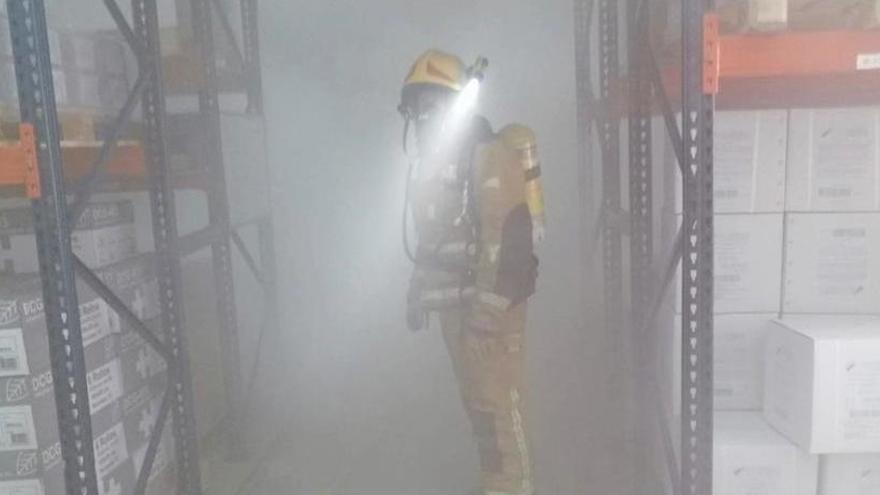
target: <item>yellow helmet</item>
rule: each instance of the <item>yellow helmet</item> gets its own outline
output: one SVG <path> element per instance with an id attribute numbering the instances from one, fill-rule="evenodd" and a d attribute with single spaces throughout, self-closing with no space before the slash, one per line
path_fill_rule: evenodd
<path id="1" fill-rule="evenodd" d="M 434 49 L 425 52 L 414 63 L 404 81 L 404 88 L 416 85 L 434 85 L 455 91 L 459 91 L 463 88 L 467 74 L 467 68 L 459 57 Z"/>

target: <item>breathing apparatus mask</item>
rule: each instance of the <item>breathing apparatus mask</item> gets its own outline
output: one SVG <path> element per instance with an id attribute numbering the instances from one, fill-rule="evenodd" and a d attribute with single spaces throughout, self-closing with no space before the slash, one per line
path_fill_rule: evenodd
<path id="1" fill-rule="evenodd" d="M 400 104 L 398 110 L 404 119 L 402 146 L 409 162 L 406 183 L 403 213 L 403 241 L 405 253 L 413 263 L 418 263 L 409 243 L 408 221 L 410 198 L 410 188 L 417 163 L 426 157 L 443 153 L 454 153 L 454 147 L 462 131 L 466 128 L 477 102 L 488 61 L 485 57 L 480 56 L 465 72 L 464 85 L 457 91 L 451 87 L 430 83 L 406 84 L 402 91 Z M 411 155 L 409 149 L 409 138 L 411 125 L 415 127 L 418 151 L 416 156 Z"/>
<path id="2" fill-rule="evenodd" d="M 458 91 L 447 86 L 430 83 L 407 84 L 403 89 L 398 110 L 404 119 L 404 125 L 402 145 L 405 153 L 409 156 L 409 138 L 411 125 L 415 125 L 420 154 L 441 151 L 450 144 L 457 132 L 461 130 L 477 103 L 481 84 L 488 66 L 488 60 L 481 56 L 465 71 L 465 83 Z"/>

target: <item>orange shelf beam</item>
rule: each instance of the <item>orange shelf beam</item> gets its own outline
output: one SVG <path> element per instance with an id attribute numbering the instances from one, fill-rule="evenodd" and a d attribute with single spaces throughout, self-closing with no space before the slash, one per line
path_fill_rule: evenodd
<path id="1" fill-rule="evenodd" d="M 874 55 L 880 55 L 880 31 L 828 31 L 824 32 L 787 32 L 778 34 L 725 36 L 721 38 L 720 72 L 722 80 L 726 78 L 755 78 L 817 76 L 860 72 L 858 60 Z"/>
<path id="2" fill-rule="evenodd" d="M 143 149 L 139 143 L 125 142 L 120 142 L 117 146 L 107 164 L 107 172 L 111 177 L 125 181 L 145 179 L 145 162 Z M 24 186 L 28 178 L 26 148 L 22 143 L 15 141 L 9 142 L 0 142 L 0 187 L 7 187 Z M 62 157 L 65 173 L 65 178 L 69 183 L 82 178 L 89 172 L 91 166 L 98 157 L 102 144 L 98 142 L 62 142 Z"/>
<path id="3" fill-rule="evenodd" d="M 720 38 L 719 92 L 716 101 L 719 109 L 750 108 L 748 109 L 865 105 L 880 104 L 880 31 L 787 32 L 777 34 L 727 35 Z M 679 103 L 681 83 L 680 64 L 676 62 L 663 68 L 664 85 L 674 104 Z"/>

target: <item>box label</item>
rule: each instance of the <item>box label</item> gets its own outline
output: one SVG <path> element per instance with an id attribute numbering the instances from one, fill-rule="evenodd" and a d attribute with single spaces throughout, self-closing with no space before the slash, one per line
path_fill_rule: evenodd
<path id="1" fill-rule="evenodd" d="M 102 300 L 96 299 L 80 305 L 80 313 L 83 344 L 87 347 L 99 341 L 113 333 L 111 326 L 111 320 L 106 303 Z"/>
<path id="2" fill-rule="evenodd" d="M 0 495 L 44 495 L 40 481 L 35 479 L 31 479 L 30 480 L 0 481 Z"/>
<path id="3" fill-rule="evenodd" d="M 759 391 L 761 377 L 759 372 L 761 368 L 760 363 L 755 362 L 761 358 L 757 341 L 757 336 L 748 334 L 744 332 L 716 332 L 715 343 L 715 367 L 714 394 L 716 402 L 716 408 L 721 408 L 727 405 L 740 405 L 747 404 L 753 407 L 758 407 L 760 402 Z"/>
<path id="4" fill-rule="evenodd" d="M 128 459 L 128 451 L 124 433 L 123 425 L 119 423 L 99 436 L 94 440 L 94 444 L 96 465 L 96 472 L 99 479 L 103 479 Z"/>
<path id="5" fill-rule="evenodd" d="M 843 410 L 840 417 L 842 434 L 845 440 L 868 441 L 880 439 L 880 360 L 875 361 L 855 361 L 846 363 L 843 378 Z"/>
<path id="6" fill-rule="evenodd" d="M 858 198 L 871 197 L 875 194 L 872 186 L 876 181 L 876 171 L 875 167 L 877 139 L 875 131 L 877 124 L 875 111 L 830 111 L 816 116 L 814 124 L 813 155 L 813 169 L 811 178 L 813 182 L 811 204 L 828 208 L 833 208 L 838 205 L 846 206 L 854 204 Z"/>
<path id="7" fill-rule="evenodd" d="M 16 329 L 0 330 L 0 377 L 8 377 L 26 375 L 30 373 L 22 330 L 21 328 L 14 328 Z"/>
<path id="8" fill-rule="evenodd" d="M 0 408 L 0 451 L 9 451 L 32 450 L 37 448 L 36 436 L 31 406 L 11 406 Z"/>
<path id="9" fill-rule="evenodd" d="M 820 233 L 820 239 L 825 241 L 818 248 L 818 257 L 816 269 L 817 282 L 819 286 L 819 295 L 835 297 L 848 296 L 854 296 L 864 291 L 868 282 L 869 270 L 869 257 L 867 228 L 858 226 L 848 227 L 833 226 L 825 229 Z"/>
<path id="10" fill-rule="evenodd" d="M 869 53 L 867 54 L 859 54 L 857 57 L 857 70 L 871 70 L 880 69 L 880 53 Z"/>
<path id="11" fill-rule="evenodd" d="M 753 466 L 740 466 L 732 472 L 730 493 L 749 495 L 777 495 L 785 492 L 782 483 L 783 476 L 779 469 L 771 466 L 761 465 Z"/>
<path id="12" fill-rule="evenodd" d="M 795 397 L 796 384 L 794 382 L 797 376 L 794 355 L 790 347 L 779 345 L 772 349 L 771 359 L 768 365 L 768 374 L 775 377 L 774 387 L 765 394 L 767 412 L 787 424 L 793 420 L 791 408 L 796 402 Z"/>
<path id="13" fill-rule="evenodd" d="M 122 387 L 120 363 L 117 359 L 95 369 L 87 374 L 87 378 L 90 407 L 93 415 L 120 399 L 122 395 Z"/>

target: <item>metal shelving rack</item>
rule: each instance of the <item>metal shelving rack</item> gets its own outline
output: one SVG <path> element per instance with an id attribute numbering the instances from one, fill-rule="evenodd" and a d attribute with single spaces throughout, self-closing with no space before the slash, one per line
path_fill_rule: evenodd
<path id="1" fill-rule="evenodd" d="M 595 119 L 601 144 L 602 208 L 598 216 L 602 236 L 607 331 L 617 335 L 632 332 L 637 403 L 640 416 L 635 430 L 645 444 L 658 446 L 663 455 L 668 489 L 644 489 L 637 493 L 712 494 L 713 390 L 713 133 L 715 109 L 765 109 L 772 108 L 860 106 L 880 103 L 880 67 L 875 58 L 880 49 L 880 31 L 785 31 L 771 35 L 721 34 L 713 0 L 628 0 L 626 23 L 619 22 L 618 3 L 604 0 L 575 0 L 575 22 L 580 140 L 590 141 L 589 122 Z M 681 279 L 682 349 L 681 436 L 674 440 L 653 374 L 654 323 L 680 264 Z M 682 177 L 682 225 L 667 251 L 661 250 L 652 230 L 652 174 L 658 171 L 651 158 L 651 117 L 661 116 Z M 660 60 L 650 18 L 652 7 L 674 2 L 681 4 L 681 36 L 680 59 Z M 628 121 L 626 138 L 629 178 L 629 212 L 621 211 L 621 159 L 623 142 L 617 133 L 624 118 Z M 599 99 L 593 97 L 589 64 L 595 58 L 599 72 Z M 629 314 L 620 284 L 624 267 L 630 269 Z M 598 48 L 591 50 L 591 18 L 598 18 Z M 629 235 L 629 263 L 623 259 L 621 235 Z M 657 267 L 655 253 L 672 254 Z M 628 73 L 619 75 L 623 53 Z M 625 44 L 617 36 L 619 28 L 625 28 Z M 582 157 L 581 167 L 590 167 L 590 162 Z M 681 124 L 674 112 L 677 107 L 682 114 Z M 679 456 L 672 445 L 679 441 Z"/>
<path id="2" fill-rule="evenodd" d="M 105 141 L 84 158 L 77 154 L 75 171 L 69 170 L 70 147 L 62 146 L 55 101 L 44 0 L 7 0 L 22 121 L 20 147 L 7 147 L 0 156 L 4 171 L 0 176 L 2 186 L 22 186 L 32 202 L 49 341 L 67 493 L 98 495 L 86 378 L 86 371 L 75 282 L 77 275 L 95 290 L 133 331 L 141 335 L 167 361 L 168 383 L 134 492 L 143 494 L 166 420 L 171 414 L 175 438 L 179 494 L 201 494 L 197 441 L 181 287 L 181 258 L 210 245 L 216 286 L 226 391 L 229 404 L 229 445 L 242 455 L 241 427 L 244 391 L 239 363 L 238 332 L 230 241 L 241 251 L 241 257 L 265 290 L 267 320 L 260 325 L 263 331 L 277 325 L 275 294 L 272 218 L 270 213 L 240 225 L 231 225 L 223 162 L 219 99 L 212 22 L 216 16 L 236 44 L 229 20 L 218 0 L 191 0 L 193 29 L 200 62 L 199 114 L 206 133 L 207 168 L 197 177 L 179 177 L 167 166 L 164 95 L 157 0 L 132 0 L 132 22 L 127 19 L 115 0 L 102 1 L 137 60 L 138 76 Z M 138 179 L 150 196 L 163 332 L 157 336 L 71 251 L 70 231 L 92 195 L 107 177 Z M 262 116 L 262 102 L 256 0 L 241 0 L 242 48 L 236 48 L 243 66 L 249 113 Z M 177 233 L 174 190 L 189 187 L 205 190 L 208 197 L 210 226 L 182 237 Z M 139 102 L 143 113 L 144 138 L 142 150 L 117 143 L 122 127 L 129 121 Z M 257 259 L 248 250 L 237 230 L 254 226 L 258 228 L 259 254 Z"/>
<path id="3" fill-rule="evenodd" d="M 707 495 L 712 493 L 713 397 L 713 171 L 712 129 L 718 80 L 718 52 L 717 21 L 712 15 L 713 0 L 682 0 L 682 55 L 679 78 L 665 76 L 653 52 L 650 33 L 650 1 L 575 0 L 578 67 L 584 65 L 583 57 L 597 57 L 599 91 L 597 100 L 592 97 L 592 81 L 582 81 L 589 71 L 578 70 L 578 107 L 595 109 L 593 117 L 580 116 L 581 129 L 585 118 L 595 118 L 599 130 L 602 195 L 600 222 L 605 289 L 605 324 L 613 347 L 609 352 L 621 352 L 617 343 L 629 332 L 635 357 L 634 370 L 637 407 L 641 415 L 637 419 L 636 434 L 643 436 L 654 430 L 650 417 L 656 418 L 670 491 L 683 495 Z M 680 262 L 682 278 L 682 376 L 680 461 L 675 456 L 669 422 L 659 406 L 660 397 L 650 369 L 653 322 L 659 312 L 663 296 Z M 651 119 L 659 108 L 683 176 L 683 224 L 672 249 L 668 262 L 655 267 L 656 244 L 652 227 L 652 140 Z M 626 146 L 629 165 L 629 212 L 623 211 L 621 201 L 621 121 L 625 118 L 627 122 Z M 630 268 L 630 314 L 626 314 L 622 270 Z M 598 44 L 595 55 L 591 52 L 591 26 L 583 19 L 598 18 Z M 630 235 L 629 263 L 624 262 L 622 235 Z M 670 79 L 680 84 L 681 99 L 669 94 Z M 639 471 L 650 462 L 644 448 L 638 455 Z M 673 102 L 679 101 L 683 122 L 679 125 L 673 112 Z M 622 50 L 629 72 L 625 78 L 620 76 Z M 622 24 L 619 7 L 625 5 L 628 14 Z M 619 38 L 620 27 L 625 26 L 625 42 Z M 652 493 L 666 493 L 655 484 Z M 591 135 L 581 135 L 582 140 L 592 139 Z"/>

